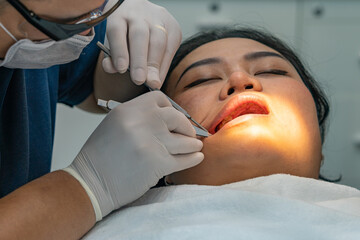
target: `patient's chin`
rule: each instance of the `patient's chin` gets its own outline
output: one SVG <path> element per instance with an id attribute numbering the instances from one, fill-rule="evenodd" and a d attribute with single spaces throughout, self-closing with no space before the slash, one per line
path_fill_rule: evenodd
<path id="1" fill-rule="evenodd" d="M 317 160 L 303 154 L 298 150 L 304 148 L 299 141 L 283 134 L 279 131 L 259 127 L 255 126 L 239 131 L 228 129 L 225 131 L 220 131 L 210 137 L 203 140 L 204 146 L 202 150 L 206 158 L 198 165 L 192 168 L 181 171 L 171 175 L 171 180 L 176 184 L 222 185 L 247 179 L 279 173 L 286 173 L 299 176 L 310 177 L 317 173 L 318 169 Z"/>
<path id="2" fill-rule="evenodd" d="M 313 146 L 318 149 L 321 149 L 321 146 L 314 146 L 314 141 L 311 135 L 305 134 L 309 131 L 302 131 L 306 133 L 303 133 L 295 131 L 284 131 L 283 126 L 261 122 L 257 122 L 253 121 L 251 124 L 235 126 L 230 128 L 221 129 L 213 135 L 203 140 L 204 145 L 203 150 L 205 158 L 210 155 L 212 159 L 215 156 L 221 157 L 242 156 L 245 161 L 248 159 L 254 159 L 260 155 L 271 156 L 291 156 L 295 153 L 299 156 L 299 149 L 309 149 Z M 293 129 L 298 129 L 298 126 L 294 126 Z"/>
<path id="3" fill-rule="evenodd" d="M 172 174 L 170 178 L 174 184 L 189 184 L 212 185 L 221 185 L 240 181 L 256 177 L 270 175 L 282 171 L 282 162 L 283 160 L 278 153 L 269 152 L 269 148 L 263 147 L 259 148 L 239 150 L 242 148 L 233 141 L 231 142 L 223 142 L 219 145 L 216 141 L 208 139 L 209 141 L 204 142 L 203 152 L 205 156 L 204 160 L 198 165 L 188 169 Z"/>
<path id="4" fill-rule="evenodd" d="M 239 155 L 244 157 L 249 156 L 251 158 L 259 152 L 267 152 L 271 154 L 278 151 L 279 142 L 285 142 L 289 143 L 289 139 L 284 136 L 278 134 L 279 132 L 275 130 L 265 126 L 257 125 L 253 125 L 246 128 L 239 128 L 235 127 L 226 129 L 222 129 L 210 137 L 203 140 L 204 145 L 203 150 L 205 157 L 209 156 L 209 157 L 213 158 L 217 156 L 222 158 L 224 155 L 231 156 L 239 156 Z M 287 146 L 283 144 L 280 144 L 282 149 Z"/>

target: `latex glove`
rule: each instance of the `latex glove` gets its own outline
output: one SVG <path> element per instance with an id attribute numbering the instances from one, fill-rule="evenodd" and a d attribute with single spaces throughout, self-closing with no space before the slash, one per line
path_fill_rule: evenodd
<path id="1" fill-rule="evenodd" d="M 109 112 L 105 118 L 91 135 L 75 159 L 69 167 L 64 169 L 77 178 L 87 192 L 93 204 L 97 220 L 101 219 L 112 211 L 137 199 L 153 186 L 164 176 L 199 164 L 204 158 L 203 154 L 199 152 L 202 148 L 202 142 L 196 138 L 195 132 L 191 124 L 184 115 L 172 107 L 165 95 L 159 91 L 153 91 L 140 96 L 128 102 L 121 104 Z"/>
<path id="2" fill-rule="evenodd" d="M 103 63 L 103 67 L 106 72 L 113 73 L 118 72 L 123 73 L 128 69 L 130 60 L 130 73 L 132 81 L 137 85 L 141 85 L 146 81 L 149 86 L 153 88 L 160 88 L 165 78 L 172 59 L 181 42 L 182 35 L 180 27 L 177 22 L 167 10 L 146 0 L 125 0 L 116 11 L 109 16 L 107 22 L 107 39 L 108 40 L 112 58 L 104 58 Z"/>

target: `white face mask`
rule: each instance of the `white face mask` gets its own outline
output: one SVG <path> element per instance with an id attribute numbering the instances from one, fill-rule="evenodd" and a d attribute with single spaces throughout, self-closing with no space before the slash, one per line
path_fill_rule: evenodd
<path id="1" fill-rule="evenodd" d="M 27 69 L 36 69 L 47 68 L 56 65 L 68 63 L 79 58 L 80 55 L 83 50 L 93 39 L 95 35 L 94 29 L 92 29 L 90 35 L 84 36 L 80 35 L 76 35 L 70 38 L 61 41 L 47 40 L 36 42 L 27 39 L 17 40 L 0 22 L 0 27 L 12 38 L 16 41 L 7 51 L 6 55 L 4 60 L 0 60 L 0 67 Z"/>

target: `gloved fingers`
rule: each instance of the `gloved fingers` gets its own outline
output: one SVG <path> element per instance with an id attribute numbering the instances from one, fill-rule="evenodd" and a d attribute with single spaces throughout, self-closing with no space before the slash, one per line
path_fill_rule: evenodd
<path id="1" fill-rule="evenodd" d="M 175 155 L 173 156 L 176 162 L 173 169 L 170 169 L 173 171 L 170 173 L 164 174 L 166 175 L 189 168 L 193 167 L 199 164 L 203 161 L 204 157 L 204 154 L 201 152 L 193 152 L 195 153 L 183 154 Z"/>
<path id="2" fill-rule="evenodd" d="M 110 73 L 114 73 L 118 72 L 117 68 L 116 70 L 113 64 L 112 59 L 109 57 L 104 57 L 102 61 L 102 66 L 105 72 Z"/>
<path id="3" fill-rule="evenodd" d="M 173 20 L 168 22 L 166 28 L 168 32 L 167 33 L 167 43 L 166 47 L 162 61 L 160 68 L 160 78 L 162 82 L 163 82 L 166 76 L 170 66 L 172 60 L 176 52 L 180 45 L 182 38 L 181 28 L 174 18 Z"/>
<path id="4" fill-rule="evenodd" d="M 102 64 L 104 71 L 108 73 L 114 73 L 118 72 L 116 68 L 115 69 L 114 65 L 112 61 L 112 58 L 108 56 L 105 53 L 101 52 L 100 55 L 100 57 L 103 57 Z M 107 37 L 105 37 L 104 44 L 105 46 L 109 46 L 109 43 Z"/>
<path id="5" fill-rule="evenodd" d="M 159 76 L 159 71 L 167 44 L 167 31 L 161 24 L 157 24 L 150 27 L 150 37 L 148 57 L 147 70 L 147 82 L 150 87 L 155 88 L 161 88 L 162 82 Z"/>
<path id="6" fill-rule="evenodd" d="M 122 73 L 126 72 L 129 66 L 129 54 L 127 40 L 127 24 L 125 20 L 116 21 L 116 26 L 113 22 L 115 21 L 110 22 L 113 24 L 109 24 L 110 21 L 108 21 L 107 28 L 107 39 L 109 43 L 112 59 L 111 57 L 112 67 L 109 63 L 109 58 L 105 58 L 102 63 L 105 71 L 109 70 L 109 73 L 119 72 Z"/>
<path id="7" fill-rule="evenodd" d="M 185 115 L 174 108 L 172 107 L 164 107 L 159 110 L 160 115 L 163 120 L 167 126 L 169 131 L 172 132 L 178 133 L 183 135 L 191 137 L 195 137 L 196 136 L 196 132 L 189 120 L 187 119 Z"/>
<path id="8" fill-rule="evenodd" d="M 131 102 L 132 102 L 136 105 L 133 107 L 139 107 L 137 106 L 140 102 L 140 104 L 145 105 L 151 102 L 151 101 L 155 103 L 156 106 L 160 107 L 160 112 L 162 111 L 161 109 L 167 107 L 172 107 L 171 103 L 165 95 L 165 94 L 160 91 L 151 91 L 153 92 L 148 92 L 137 97 L 132 100 L 128 101 Z"/>
<path id="9" fill-rule="evenodd" d="M 203 144 L 201 140 L 194 138 L 175 133 L 169 133 L 171 134 L 164 135 L 160 137 L 159 137 L 170 154 L 174 155 L 177 154 L 186 154 L 201 151 Z"/>
<path id="10" fill-rule="evenodd" d="M 144 83 L 146 79 L 147 73 L 148 45 L 149 47 L 149 34 L 150 36 L 148 25 L 145 21 L 138 21 L 129 25 L 129 34 L 130 56 L 131 76 L 132 80 L 135 84 L 140 85 Z"/>

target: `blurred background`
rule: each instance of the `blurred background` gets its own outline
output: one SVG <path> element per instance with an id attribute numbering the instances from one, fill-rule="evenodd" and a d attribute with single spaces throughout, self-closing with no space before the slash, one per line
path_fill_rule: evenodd
<path id="1" fill-rule="evenodd" d="M 331 178 L 343 177 L 340 183 L 360 189 L 360 47 L 360 1 L 356 0 L 152 0 L 152 2 L 166 8 L 177 20 L 181 26 L 184 39 L 201 30 L 238 23 L 242 25 L 262 27 L 273 33 L 292 46 L 310 68 L 316 79 L 323 85 L 331 103 L 330 125 L 324 148 L 324 164 L 321 171 L 324 176 Z M 59 104 L 57 113 L 52 171 L 69 165 L 92 132 L 104 117 L 104 115 L 91 114 Z"/>

